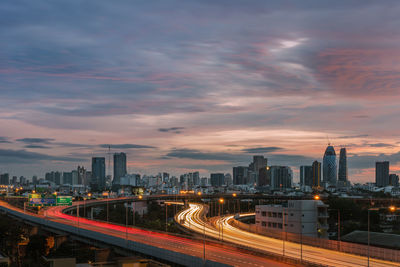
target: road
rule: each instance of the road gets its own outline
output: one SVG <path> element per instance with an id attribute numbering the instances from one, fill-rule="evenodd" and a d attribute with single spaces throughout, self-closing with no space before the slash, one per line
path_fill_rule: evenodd
<path id="1" fill-rule="evenodd" d="M 301 251 L 300 244 L 280 240 L 264 236 L 251 233 L 231 226 L 228 221 L 232 219 L 233 215 L 226 216 L 218 218 L 209 222 L 204 222 L 204 218 L 202 215 L 204 211 L 204 206 L 200 204 L 190 204 L 189 208 L 183 211 L 176 216 L 178 222 L 187 228 L 198 233 L 202 233 L 210 237 L 226 241 L 258 250 L 283 255 L 283 243 L 285 247 L 285 255 L 294 258 L 300 259 L 301 255 Z M 367 266 L 367 257 L 360 256 L 311 246 L 302 245 L 302 258 L 313 263 L 322 264 L 330 266 L 337 266 L 350 267 Z M 377 267 L 400 266 L 400 263 L 391 262 L 374 259 L 370 259 L 370 266 Z"/>
<path id="2" fill-rule="evenodd" d="M 252 254 L 248 251 L 231 246 L 207 242 L 205 246 L 201 240 L 195 240 L 183 237 L 131 227 L 127 227 L 104 222 L 96 221 L 64 214 L 62 211 L 66 207 L 51 207 L 46 209 L 43 215 L 29 214 L 29 215 L 43 218 L 60 223 L 75 226 L 79 235 L 79 229 L 85 229 L 133 241 L 138 242 L 181 253 L 201 258 L 204 258 L 204 250 L 206 259 L 234 266 L 259 266 L 286 267 L 290 265 L 261 257 Z M 24 211 L 8 204 L 0 200 L 0 205 L 9 209 L 23 213 Z M 79 205 L 83 205 L 82 201 Z M 74 202 L 74 205 L 79 204 Z"/>

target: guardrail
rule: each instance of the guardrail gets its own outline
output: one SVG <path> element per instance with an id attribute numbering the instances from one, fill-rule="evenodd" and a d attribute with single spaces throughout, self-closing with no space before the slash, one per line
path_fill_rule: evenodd
<path id="1" fill-rule="evenodd" d="M 235 219 L 233 219 L 228 222 L 232 225 L 242 230 L 266 236 L 273 238 L 282 240 L 284 235 L 285 240 L 296 243 L 302 243 L 306 245 L 338 251 L 346 253 L 358 255 L 368 257 L 368 246 L 366 245 L 359 244 L 341 241 L 331 240 L 312 237 L 297 234 L 289 233 L 284 233 L 276 231 L 264 229 L 253 224 L 246 224 L 239 221 Z M 400 250 L 397 250 L 372 246 L 370 246 L 370 257 L 383 260 L 395 262 L 400 262 Z"/>
<path id="2" fill-rule="evenodd" d="M 226 267 L 230 265 L 208 260 L 205 261 L 201 258 L 177 252 L 142 243 L 113 236 L 90 230 L 79 228 L 78 227 L 49 220 L 13 210 L 0 205 L 0 209 L 11 215 L 18 217 L 30 222 L 78 236 L 97 241 L 120 248 L 137 252 L 145 255 L 149 255 L 160 259 L 186 266 L 195 266 Z"/>

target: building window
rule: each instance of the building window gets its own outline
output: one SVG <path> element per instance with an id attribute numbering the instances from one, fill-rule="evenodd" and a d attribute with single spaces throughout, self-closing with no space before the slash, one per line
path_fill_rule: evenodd
<path id="1" fill-rule="evenodd" d="M 291 213 L 290 216 L 293 216 L 293 213 Z"/>
<path id="2" fill-rule="evenodd" d="M 262 224 L 263 227 L 266 227 L 266 222 L 263 221 Z"/>
<path id="3" fill-rule="evenodd" d="M 270 212 L 268 212 L 268 217 L 272 217 L 272 213 Z"/>
<path id="4" fill-rule="evenodd" d="M 268 222 L 268 227 L 271 227 L 271 222 Z"/>
<path id="5" fill-rule="evenodd" d="M 282 218 L 282 213 L 278 213 L 278 218 Z"/>
<path id="6" fill-rule="evenodd" d="M 277 217 L 277 213 L 275 212 L 273 212 L 273 217 Z"/>
<path id="7" fill-rule="evenodd" d="M 276 228 L 277 227 L 277 223 L 273 223 L 273 228 Z"/>
<path id="8" fill-rule="evenodd" d="M 278 223 L 278 228 L 282 229 L 282 223 Z"/>
<path id="9" fill-rule="evenodd" d="M 266 216 L 266 212 L 264 211 L 263 210 L 261 214 L 264 218 Z"/>
<path id="10" fill-rule="evenodd" d="M 260 222 L 261 221 L 256 221 L 256 224 L 259 224 Z"/>

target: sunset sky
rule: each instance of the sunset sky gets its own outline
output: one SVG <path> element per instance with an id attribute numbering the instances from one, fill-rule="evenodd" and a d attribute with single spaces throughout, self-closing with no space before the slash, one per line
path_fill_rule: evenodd
<path id="1" fill-rule="evenodd" d="M 153 174 L 164 171 L 177 175 L 197 169 L 204 176 L 216 171 L 231 172 L 233 166 L 249 164 L 253 155 L 266 155 L 270 165 L 290 165 L 298 181 L 298 166 L 311 164 L 313 160 L 321 161 L 328 141 L 335 145 L 337 155 L 341 146 L 346 146 L 348 153 L 349 176 L 350 182 L 366 182 L 375 180 L 375 160 L 390 160 L 391 173 L 400 173 L 400 1 L 188 1 L 76 1 L 8 0 L 0 4 L 0 173 L 8 172 L 12 175 L 39 176 L 50 170 L 69 171 L 81 164 L 90 169 L 91 156 L 106 156 L 109 143 L 113 152 L 127 152 L 130 173 Z"/>

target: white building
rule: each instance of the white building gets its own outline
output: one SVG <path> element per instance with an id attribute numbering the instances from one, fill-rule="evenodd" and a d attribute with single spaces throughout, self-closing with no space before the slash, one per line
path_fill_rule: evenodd
<path id="1" fill-rule="evenodd" d="M 327 211 L 328 205 L 325 205 L 321 200 L 289 200 L 289 202 L 282 205 L 256 205 L 256 227 L 259 229 L 266 229 L 269 231 L 285 232 L 289 233 L 300 234 L 313 237 L 327 238 L 327 233 L 328 225 L 327 220 L 329 216 Z"/>

